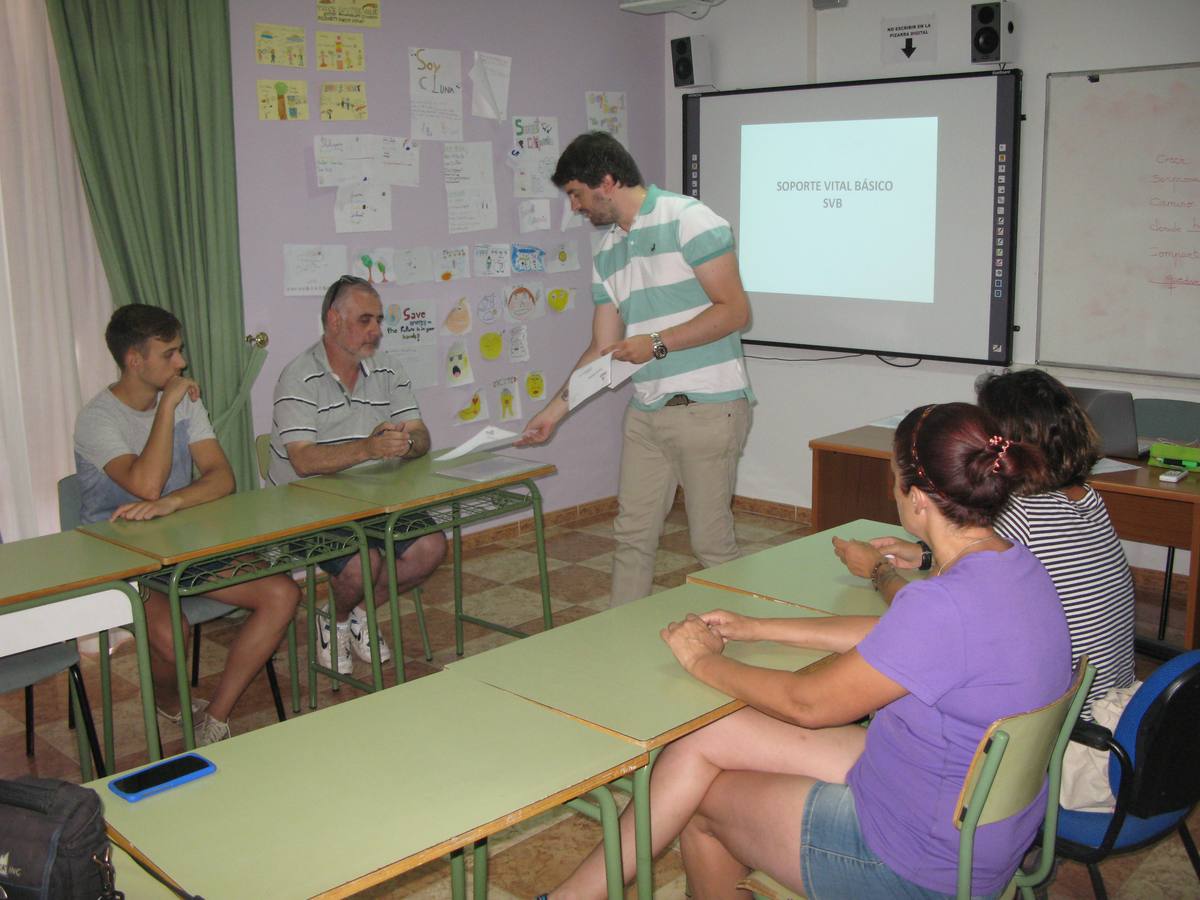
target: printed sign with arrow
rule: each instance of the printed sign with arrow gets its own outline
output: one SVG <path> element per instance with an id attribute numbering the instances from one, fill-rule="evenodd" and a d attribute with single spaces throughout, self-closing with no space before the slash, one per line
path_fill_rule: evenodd
<path id="1" fill-rule="evenodd" d="M 935 17 L 932 13 L 923 16 L 900 19 L 883 19 L 882 24 L 882 61 L 884 65 L 896 65 L 914 62 L 936 62 L 936 40 Z"/>

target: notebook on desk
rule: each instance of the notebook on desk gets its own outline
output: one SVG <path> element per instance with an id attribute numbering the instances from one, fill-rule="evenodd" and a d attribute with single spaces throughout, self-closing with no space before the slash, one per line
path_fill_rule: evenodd
<path id="1" fill-rule="evenodd" d="M 1147 454 L 1151 440 L 1138 440 L 1133 400 L 1130 392 L 1117 390 L 1076 387 L 1068 387 L 1088 415 L 1101 441 L 1101 456 L 1137 459 Z"/>

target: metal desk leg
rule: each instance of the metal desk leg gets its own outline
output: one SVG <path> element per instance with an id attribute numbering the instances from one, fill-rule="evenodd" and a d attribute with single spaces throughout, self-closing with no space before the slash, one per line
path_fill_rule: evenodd
<path id="1" fill-rule="evenodd" d="M 107 764 L 109 768 L 115 770 L 115 738 L 112 723 L 111 661 L 109 655 L 109 641 L 107 629 L 102 629 L 98 634 L 98 646 L 102 704 L 104 751 Z"/>
<path id="2" fill-rule="evenodd" d="M 394 649 L 393 661 L 398 685 L 405 683 L 404 662 L 396 573 L 395 567 L 396 563 L 394 529 L 397 516 L 393 515 L 387 520 L 384 534 L 385 552 L 384 565 L 387 571 L 388 599 L 391 618 L 391 627 L 392 645 Z M 371 643 L 373 655 L 377 655 L 377 639 L 373 639 Z"/>
<path id="3" fill-rule="evenodd" d="M 543 611 L 544 628 L 548 630 L 553 627 L 553 623 L 550 599 L 550 590 L 546 555 L 544 525 L 540 493 L 532 481 L 523 482 L 529 491 L 533 506 L 533 517 L 535 532 L 535 538 Z"/>
<path id="4" fill-rule="evenodd" d="M 462 577 L 462 534 L 460 525 L 455 525 L 452 530 L 453 566 L 454 603 L 455 617 L 455 642 L 456 654 L 461 657 L 464 653 L 463 598 Z M 458 504 L 453 504 L 453 515 L 456 520 L 459 515 Z"/>
<path id="5" fill-rule="evenodd" d="M 287 641 L 289 660 L 289 672 L 291 680 L 291 688 L 292 710 L 293 714 L 299 714 L 301 707 L 301 698 L 298 667 L 296 625 L 294 617 L 289 623 L 287 631 Z"/>
<path id="6" fill-rule="evenodd" d="M 180 705 L 182 734 L 184 749 L 190 751 L 195 748 L 194 729 L 190 695 L 190 682 L 186 664 L 185 641 L 182 625 L 181 602 L 179 594 L 179 581 L 186 563 L 177 566 L 172 573 L 168 593 L 178 693 Z"/>
<path id="7" fill-rule="evenodd" d="M 653 896 L 653 860 L 651 842 L 650 778 L 653 765 L 662 748 L 658 748 L 649 753 L 647 765 L 633 772 L 633 797 L 635 820 L 636 878 L 639 900 L 650 900 Z"/>
<path id="8" fill-rule="evenodd" d="M 465 900 L 466 893 L 465 851 L 461 848 L 450 853 L 452 900 Z"/>
<path id="9" fill-rule="evenodd" d="M 487 900 L 488 874 L 488 840 L 485 838 L 475 843 L 473 854 L 473 870 L 472 874 L 473 884 L 473 900 Z"/>
<path id="10" fill-rule="evenodd" d="M 349 524 L 360 543 L 360 557 L 362 568 L 363 596 L 367 614 L 369 634 L 373 637 L 371 666 L 372 670 L 372 681 L 375 692 L 383 689 L 382 667 L 379 656 L 377 612 L 375 604 L 374 589 L 370 560 L 370 549 L 361 525 L 357 521 Z M 331 612 L 331 640 L 336 633 L 336 614 L 331 590 L 331 594 L 329 608 Z M 336 654 L 332 661 L 336 669 Z M 397 653 L 401 652 L 397 647 Z"/>
<path id="11" fill-rule="evenodd" d="M 317 705 L 316 636 L 317 628 L 315 566 L 309 563 L 306 567 L 306 591 L 305 598 L 307 621 L 307 681 L 309 692 L 309 703 L 310 709 L 315 709 Z"/>

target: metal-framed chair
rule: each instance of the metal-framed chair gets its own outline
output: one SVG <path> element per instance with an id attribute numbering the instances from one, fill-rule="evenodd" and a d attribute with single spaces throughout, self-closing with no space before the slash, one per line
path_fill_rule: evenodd
<path id="1" fill-rule="evenodd" d="M 1155 398 L 1135 398 L 1133 402 L 1137 436 L 1141 438 L 1150 438 L 1160 441 L 1188 444 L 1200 441 L 1200 402 Z M 1167 628 L 1175 549 L 1168 546 L 1164 575 L 1164 584 L 1156 639 L 1163 642 Z"/>
<path id="2" fill-rule="evenodd" d="M 1071 739 L 1109 753 L 1109 778 L 1116 803 L 1111 813 L 1064 810 L 1060 813 L 1056 855 L 1086 864 L 1095 896 L 1101 900 L 1107 896 L 1098 864 L 1108 856 L 1144 848 L 1174 832 L 1178 834 L 1199 880 L 1200 858 L 1185 819 L 1200 799 L 1200 771 L 1195 755 L 1200 748 L 1200 650 L 1192 650 L 1163 663 L 1134 694 L 1113 731 L 1091 722 L 1079 723 Z"/>
<path id="3" fill-rule="evenodd" d="M 1035 801 L 1044 784 L 1047 788 L 1044 833 L 1050 835 L 1036 869 L 1027 873 L 1018 869 L 1001 896 L 1012 897 L 1019 889 L 1023 897 L 1033 900 L 1035 887 L 1048 878 L 1054 859 L 1053 837 L 1058 819 L 1062 757 L 1096 671 L 1082 658 L 1069 689 L 1057 699 L 1038 709 L 994 721 L 979 743 L 956 804 L 955 825 L 960 831 L 956 896 L 962 900 L 970 899 L 974 840 L 977 827 L 1013 816 Z M 753 872 L 738 885 L 758 897 L 779 900 L 804 896 L 786 888 L 761 871 Z"/>
<path id="4" fill-rule="evenodd" d="M 202 595 L 181 598 L 181 611 L 193 628 L 191 683 L 194 687 L 199 682 L 201 627 L 204 623 L 237 612 L 239 608 Z M 78 527 L 81 523 L 82 497 L 77 475 L 71 474 L 58 481 L 60 528 L 65 531 Z M 281 723 L 287 718 L 272 658 L 268 659 L 264 667 L 270 687 L 278 719 Z M 289 660 L 291 678 L 295 681 L 298 677 L 298 663 L 292 656 Z M 288 626 L 293 635 L 295 626 L 293 621 Z"/>

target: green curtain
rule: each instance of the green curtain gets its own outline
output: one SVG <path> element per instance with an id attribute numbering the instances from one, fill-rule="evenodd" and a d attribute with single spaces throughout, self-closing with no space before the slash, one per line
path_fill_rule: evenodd
<path id="1" fill-rule="evenodd" d="M 249 349 L 245 346 L 239 252 L 228 11 L 226 0 L 46 0 L 73 136 L 102 259 L 116 305 L 142 301 L 172 310 L 184 324 L 185 352 L 213 421 L 219 420 L 234 404 Z M 250 414 L 245 406 L 229 417 L 218 434 L 242 489 L 258 486 Z"/>

